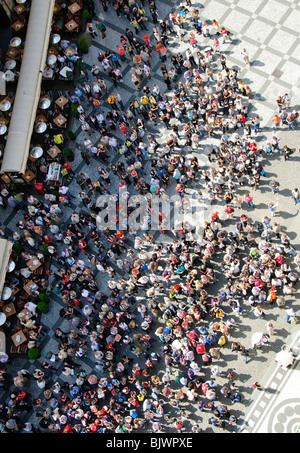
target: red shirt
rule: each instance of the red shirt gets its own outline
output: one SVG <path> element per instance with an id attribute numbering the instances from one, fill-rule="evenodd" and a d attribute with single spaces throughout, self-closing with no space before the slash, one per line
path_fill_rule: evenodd
<path id="1" fill-rule="evenodd" d="M 120 55 L 124 55 L 125 53 L 125 51 L 123 47 L 122 46 L 118 46 L 117 48 L 117 52 L 118 51 Z"/>

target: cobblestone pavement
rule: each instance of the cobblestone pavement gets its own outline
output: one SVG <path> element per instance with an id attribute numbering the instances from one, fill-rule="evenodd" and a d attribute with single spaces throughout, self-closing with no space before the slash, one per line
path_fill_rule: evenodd
<path id="1" fill-rule="evenodd" d="M 299 358 L 300 334 L 299 329 L 295 329 L 289 338 L 287 343 L 291 348 L 296 359 L 294 365 L 290 368 L 285 368 L 281 366 L 277 362 L 270 365 L 268 370 L 264 376 L 264 391 L 255 390 L 253 401 L 248 409 L 244 418 L 242 426 L 239 431 L 245 433 L 274 433 L 278 434 L 283 433 L 294 433 L 299 432 L 300 422 L 300 395 L 298 391 L 299 374 L 300 370 L 299 365 Z"/>
<path id="2" fill-rule="evenodd" d="M 239 78 L 251 86 L 253 95 L 249 105 L 249 117 L 259 114 L 263 118 L 262 129 L 256 138 L 262 144 L 273 135 L 271 120 L 276 110 L 275 101 L 279 94 L 289 93 L 292 99 L 291 108 L 300 109 L 299 95 L 300 40 L 298 30 L 300 7 L 298 1 L 282 0 L 204 0 L 200 3 L 192 0 L 193 5 L 200 8 L 200 16 L 207 20 L 209 27 L 213 18 L 232 32 L 230 44 L 221 44 L 221 50 L 225 53 L 229 66 L 235 66 L 239 72 Z M 274 361 L 276 354 L 286 342 L 297 347 L 299 342 L 298 328 L 286 323 L 285 311 L 275 307 L 271 309 L 267 307 L 265 319 L 261 320 L 254 317 L 250 311 L 245 310 L 236 320 L 231 339 L 223 349 L 221 359 L 216 362 L 224 373 L 229 367 L 236 370 L 236 382 L 243 400 L 231 407 L 240 422 L 232 430 L 243 432 L 294 432 L 298 426 L 300 391 L 297 382 L 299 371 L 298 359 L 292 369 L 284 371 Z M 291 190 L 299 184 L 299 129 L 292 131 L 285 126 L 277 134 L 283 144 L 290 146 L 295 151 L 290 160 L 284 161 L 280 154 L 261 158 L 266 171 L 266 177 L 259 190 L 254 193 L 256 210 L 244 209 L 255 221 L 268 214 L 267 205 L 270 199 L 269 179 L 274 178 L 280 180 L 279 207 L 276 218 L 292 240 L 293 246 L 299 251 L 299 213 L 291 198 Z M 107 28 L 106 39 L 98 37 L 93 41 L 85 60 L 89 69 L 96 63 L 98 53 L 107 49 L 115 49 L 128 24 L 126 18 L 118 18 L 112 9 L 105 13 L 96 1 L 98 15 L 103 17 Z M 40 348 L 43 356 L 48 351 L 56 352 L 57 347 L 54 331 L 58 327 L 67 331 L 69 323 L 58 315 L 63 303 L 59 297 L 52 293 L 50 312 L 42 317 L 43 328 L 40 334 Z M 275 323 L 275 334 L 268 345 L 252 353 L 247 364 L 229 348 L 231 341 L 237 340 L 247 347 L 251 348 L 251 334 L 256 331 L 265 331 L 266 320 Z M 195 406 L 185 403 L 184 432 L 189 432 L 191 428 L 190 421 L 197 421 L 205 432 L 222 432 L 222 430 L 208 425 L 208 413 L 196 411 Z M 87 166 L 80 158 L 79 146 L 87 134 L 81 130 L 79 122 L 74 122 L 74 131 L 76 135 L 77 156 L 74 163 L 77 172 L 84 171 L 89 173 L 92 180 L 98 179 L 97 165 Z M 130 80 L 130 64 L 122 65 L 123 82 L 119 84 L 118 89 L 126 108 L 136 95 Z M 21 214 L 8 209 L 1 212 L 1 219 L 8 235 L 12 233 Z M 164 91 L 165 87 L 159 70 L 161 62 L 155 54 L 151 65 L 152 75 L 149 85 L 157 83 Z M 217 138 L 206 138 L 201 139 L 201 148 L 197 155 L 208 168 L 207 151 L 212 145 L 218 142 Z M 47 387 L 57 381 L 61 383 L 73 380 L 61 374 L 63 364 L 55 362 Z M 178 6 L 180 2 L 168 0 L 163 2 L 157 0 L 158 14 L 165 18 L 171 10 Z M 16 359 L 10 369 L 12 374 L 22 367 L 31 371 L 40 366 L 40 361 L 28 363 L 22 359 Z M 83 208 L 76 199 L 64 210 L 63 225 L 68 221 L 72 212 L 80 212 Z M 186 49 L 188 43 L 170 38 L 170 53 Z M 81 365 L 89 373 L 93 368 L 93 360 L 88 353 L 81 361 Z M 249 51 L 251 66 L 245 65 L 240 53 L 244 47 Z M 107 276 L 96 272 L 98 285 L 105 288 Z M 289 302 L 297 313 L 299 309 L 299 296 L 295 295 Z M 224 283 L 222 273 L 218 273 L 218 281 L 213 290 L 217 291 Z M 40 391 L 33 382 L 27 390 L 38 397 Z M 253 381 L 259 381 L 265 390 L 261 392 L 252 388 Z M 170 241 L 169 237 L 156 234 L 155 239 L 159 242 Z M 198 41 L 201 46 L 208 45 L 210 40 L 201 36 Z M 163 141 L 166 134 L 164 130 L 157 130 L 158 140 Z M 78 193 L 78 186 L 73 181 L 69 189 L 74 194 Z M 116 90 L 106 76 L 109 94 Z M 222 374 L 217 380 L 220 385 L 228 381 Z M 0 399 L 5 400 L 14 389 L 9 389 Z M 26 417 L 35 423 L 35 414 L 31 413 Z M 206 206 L 208 216 L 215 207 Z M 146 25 L 151 32 L 153 24 L 149 21 Z M 165 432 L 176 431 L 171 427 L 165 427 Z M 161 346 L 155 339 L 154 344 L 158 351 Z M 91 136 L 96 143 L 97 137 L 93 132 Z M 53 269 L 59 269 L 54 260 Z M 111 160 L 118 161 L 118 155 Z M 220 206 L 220 215 L 224 215 Z M 129 238 L 129 245 L 134 245 Z M 148 126 L 150 133 L 153 128 Z"/>

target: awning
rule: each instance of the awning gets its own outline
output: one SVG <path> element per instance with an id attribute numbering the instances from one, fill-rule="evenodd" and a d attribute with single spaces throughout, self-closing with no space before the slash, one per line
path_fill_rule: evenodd
<path id="1" fill-rule="evenodd" d="M 3 78 L 2 75 L 5 73 L 1 71 L 0 72 L 0 95 L 4 95 L 8 94 L 6 92 L 6 82 Z"/>
<path id="2" fill-rule="evenodd" d="M 0 261 L 1 265 L 0 270 L 0 295 L 1 295 L 5 280 L 6 277 L 7 267 L 9 260 L 12 248 L 12 243 L 5 239 L 0 239 Z"/>
<path id="3" fill-rule="evenodd" d="M 7 136 L 7 140 L 0 173 L 25 173 L 31 140 L 40 94 L 41 83 L 49 44 L 49 39 L 51 30 L 53 10 L 55 4 L 55 0 L 32 0 L 21 67 L 13 109 Z"/>
<path id="4" fill-rule="evenodd" d="M 0 353 L 6 353 L 6 337 L 4 332 L 2 331 L 0 331 Z"/>
<path id="5" fill-rule="evenodd" d="M 9 18 L 11 18 L 12 14 L 13 14 L 13 10 L 15 5 L 13 0 L 0 0 L 0 5 L 3 9 Z"/>

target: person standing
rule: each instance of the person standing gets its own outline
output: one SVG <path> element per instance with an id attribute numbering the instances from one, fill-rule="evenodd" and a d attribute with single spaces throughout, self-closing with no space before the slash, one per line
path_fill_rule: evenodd
<path id="1" fill-rule="evenodd" d="M 175 420 L 175 427 L 178 433 L 181 433 L 182 432 L 183 424 L 180 420 Z"/>
<path id="2" fill-rule="evenodd" d="M 294 202 L 295 205 L 300 202 L 300 194 L 298 188 L 295 188 L 294 190 L 293 188 L 292 195 Z"/>
<path id="3" fill-rule="evenodd" d="M 87 165 L 90 165 L 90 159 L 89 161 L 90 155 L 90 153 L 88 149 L 83 149 L 81 152 L 81 156 L 83 160 L 84 160 Z"/>
<path id="4" fill-rule="evenodd" d="M 165 83 L 166 83 L 168 91 L 169 90 L 171 90 L 171 81 L 170 77 L 168 73 L 164 73 L 163 75 Z"/>
<path id="5" fill-rule="evenodd" d="M 146 80 L 150 80 L 151 78 L 151 71 L 150 67 L 146 64 L 144 64 L 143 69 L 143 71 L 145 75 Z"/>
<path id="6" fill-rule="evenodd" d="M 122 111 L 123 109 L 124 111 L 124 106 L 123 102 L 119 93 L 114 93 L 114 97 L 118 104 Z"/>
<path id="7" fill-rule="evenodd" d="M 262 120 L 262 118 L 258 115 L 256 115 L 253 119 L 252 121 L 254 134 L 257 134 L 258 133 L 260 128 L 260 124 Z"/>
<path id="8" fill-rule="evenodd" d="M 288 115 L 286 119 L 286 121 L 288 125 L 289 130 L 293 129 L 291 130 L 296 131 L 294 124 L 294 118 L 290 115 Z"/>
<path id="9" fill-rule="evenodd" d="M 119 54 L 120 58 L 123 63 L 126 62 L 125 50 L 124 46 L 120 45 L 118 47 L 117 45 L 117 50 Z"/>
<path id="10" fill-rule="evenodd" d="M 136 18 L 134 17 L 131 21 L 130 23 L 133 27 L 135 30 L 136 35 L 140 34 L 139 33 L 139 24 Z"/>
<path id="11" fill-rule="evenodd" d="M 273 136 L 271 142 L 272 147 L 272 151 L 279 150 L 279 144 L 280 138 L 278 138 L 275 136 Z"/>
<path id="12" fill-rule="evenodd" d="M 272 228 L 273 231 L 277 238 L 280 239 L 281 227 L 277 222 L 274 222 Z"/>
<path id="13" fill-rule="evenodd" d="M 271 121 L 273 122 L 274 126 L 273 125 L 273 130 L 278 130 L 281 123 L 281 119 L 280 115 L 276 114 L 275 115 L 274 117 L 273 117 Z"/>
<path id="14" fill-rule="evenodd" d="M 286 108 L 290 108 L 291 98 L 289 94 L 287 93 L 285 93 L 283 97 L 282 96 L 284 107 Z"/>
<path id="15" fill-rule="evenodd" d="M 289 157 L 292 153 L 291 147 L 290 149 L 287 145 L 284 145 L 282 150 L 284 157 L 284 159 L 285 161 L 289 159 Z"/>
<path id="16" fill-rule="evenodd" d="M 270 336 L 274 334 L 274 324 L 272 322 L 268 321 L 266 325 L 267 331 Z"/>
<path id="17" fill-rule="evenodd" d="M 90 35 L 92 38 L 93 40 L 97 35 L 97 34 L 94 28 L 92 23 L 90 22 L 88 22 L 87 25 L 87 31 Z"/>
<path id="18" fill-rule="evenodd" d="M 244 200 L 248 205 L 248 206 L 253 208 L 254 207 L 253 198 L 249 193 L 245 194 L 244 199 Z"/>
<path id="19" fill-rule="evenodd" d="M 253 314 L 254 312 L 254 315 L 259 319 L 263 319 L 261 318 L 265 315 L 264 314 L 263 310 L 262 310 L 260 305 L 257 305 L 254 309 Z"/>
<path id="20" fill-rule="evenodd" d="M 276 102 L 278 109 L 278 113 L 281 113 L 282 109 L 284 105 L 284 101 L 282 96 L 278 96 L 277 100 L 276 98 Z"/>

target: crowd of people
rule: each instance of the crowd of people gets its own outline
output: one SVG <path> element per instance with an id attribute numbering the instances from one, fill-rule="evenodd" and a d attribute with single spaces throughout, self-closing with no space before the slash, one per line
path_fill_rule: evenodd
<path id="1" fill-rule="evenodd" d="M 275 327 L 268 321 L 262 339 L 248 348 L 235 338 L 235 328 L 239 316 L 246 314 L 261 319 L 272 306 L 283 308 L 296 290 L 298 276 L 291 261 L 299 268 L 300 260 L 287 234 L 282 233 L 280 224 L 272 218 L 277 203 L 270 204 L 270 214 L 257 222 L 251 219 L 250 211 L 256 207 L 251 192 L 257 190 L 265 173 L 261 163 L 262 157 L 278 148 L 278 142 L 261 144 L 258 139 L 262 118 L 247 114 L 252 95 L 250 87 L 241 80 L 236 68 L 230 68 L 222 49 L 231 39 L 231 33 L 213 19 L 211 26 L 201 19 L 200 11 L 188 0 L 164 19 L 159 17 L 155 1 L 118 0 L 113 2 L 99 1 L 105 10 L 113 7 L 118 15 L 127 18 L 128 25 L 116 49 L 99 54 L 99 59 L 75 94 L 82 128 L 87 134 L 81 146 L 82 158 L 88 166 L 96 159 L 100 180 L 92 181 L 87 170 L 74 176 L 79 186 L 81 212 L 72 214 L 65 229 L 62 221 L 64 206 L 74 202 L 75 196 L 66 185 L 59 186 L 58 194 L 45 193 L 43 201 L 36 197 L 27 198 L 25 221 L 17 226 L 30 237 L 42 237 L 59 271 L 49 271 L 54 293 L 65 303 L 59 315 L 70 322 L 68 330 L 56 329 L 57 351 L 49 351 L 33 374 L 24 368 L 12 377 L 15 390 L 9 401 L 1 404 L 2 429 L 12 433 L 21 429 L 31 432 L 141 432 L 142 428 L 152 432 L 199 432 L 207 429 L 198 418 L 190 420 L 189 405 L 195 406 L 201 413 L 208 413 L 208 426 L 229 430 L 239 422 L 234 405 L 243 398 L 237 383 L 239 376 L 222 357 L 224 347 L 231 339 L 231 348 L 247 362 L 256 348 L 270 341 Z M 160 233 L 169 235 L 169 241 L 156 241 L 157 232 L 125 230 L 116 217 L 116 231 L 98 229 L 97 216 L 101 210 L 95 201 L 100 194 L 112 195 L 112 186 L 125 187 L 127 195 L 138 193 L 150 202 L 152 194 L 167 200 L 175 190 L 183 204 L 189 203 L 187 189 L 191 189 L 200 200 L 224 205 L 225 219 L 216 210 L 196 232 L 187 224 L 167 232 L 165 212 L 159 213 Z M 122 66 L 131 63 L 131 78 L 137 98 L 126 109 L 118 91 L 118 83 L 123 80 Z M 154 53 L 159 54 L 166 91 L 151 81 L 151 66 Z M 175 55 L 168 52 L 168 43 L 179 37 L 185 42 L 186 52 Z M 218 139 L 219 144 L 210 146 L 207 156 L 198 158 L 202 137 Z M 50 379 L 58 363 L 67 379 L 63 385 Z M 22 423 L 22 411 L 30 412 L 35 408 L 38 423 Z M 28 391 L 28 384 L 34 378 L 43 396 L 37 398 Z M 92 373 L 85 371 L 84 360 L 91 356 L 95 366 Z M 105 23 L 97 20 L 95 27 L 105 39 Z M 288 304 L 288 323 L 297 322 L 297 317 Z M 104 79 L 108 76 L 113 81 L 115 90 L 110 94 Z M 165 127 L 163 138 L 155 136 L 153 126 Z M 1 372 L 1 381 L 4 388 L 10 377 L 4 368 Z M 278 180 L 270 183 L 275 197 L 279 190 Z M 241 186 L 250 191 L 244 197 L 238 193 Z M 92 142 L 91 130 L 97 133 L 97 145 Z M 111 164 L 110 157 L 120 156 L 116 164 Z M 220 385 L 217 378 L 222 376 L 227 383 Z M 116 199 L 119 213 L 122 208 L 121 200 Z M 204 170 L 203 158 L 210 168 Z M 93 25 L 88 27 L 94 38 Z M 101 284 L 96 281 L 99 271 Z M 243 50 L 242 59 L 248 57 Z"/>

